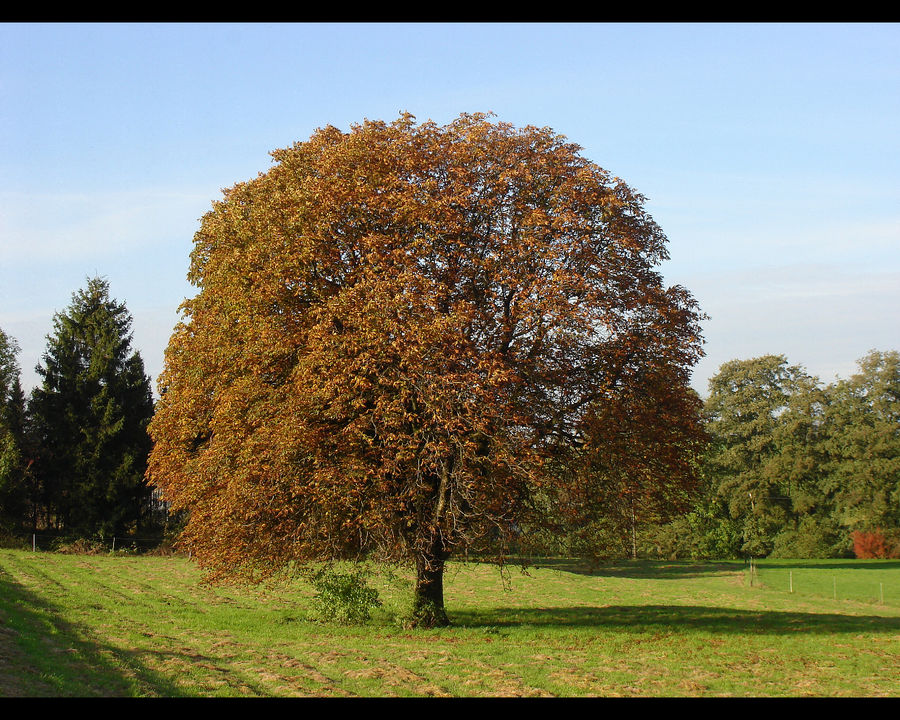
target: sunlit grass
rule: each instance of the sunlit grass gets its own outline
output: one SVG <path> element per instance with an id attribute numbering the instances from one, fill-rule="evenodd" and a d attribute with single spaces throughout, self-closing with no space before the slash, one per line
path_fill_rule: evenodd
<path id="1" fill-rule="evenodd" d="M 384 602 L 365 626 L 345 626 L 315 622 L 311 588 L 298 580 L 288 585 L 254 588 L 207 586 L 190 560 L 174 557 L 80 556 L 0 550 L 0 695 L 51 696 L 581 696 L 900 696 L 900 563 L 888 561 L 761 561 L 752 580 L 744 563 L 624 563 L 593 569 L 574 561 L 537 562 L 525 573 L 510 565 L 505 573 L 485 564 L 451 564 L 444 582 L 452 627 L 438 630 L 413 630 L 404 625 L 412 579 L 407 572 L 376 572 L 371 578 Z"/>
<path id="2" fill-rule="evenodd" d="M 758 570 L 754 577 L 766 589 L 792 593 L 804 598 L 825 600 L 859 602 L 876 605 L 888 605 L 896 608 L 900 607 L 900 560 L 856 560 L 852 561 L 816 560 L 793 561 L 789 560 L 761 560 L 757 566 Z"/>

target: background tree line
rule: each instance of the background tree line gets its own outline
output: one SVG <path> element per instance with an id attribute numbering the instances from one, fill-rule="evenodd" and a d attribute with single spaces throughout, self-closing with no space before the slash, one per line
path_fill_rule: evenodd
<path id="1" fill-rule="evenodd" d="M 19 536 L 31 532 L 71 538 L 93 538 L 145 534 L 155 529 L 150 500 L 152 491 L 143 478 L 151 445 L 146 429 L 154 410 L 150 378 L 145 374 L 142 356 L 131 348 L 131 316 L 123 304 L 110 297 L 108 281 L 95 277 L 72 296 L 71 306 L 53 317 L 53 329 L 40 365 L 36 368 L 43 382 L 26 398 L 21 386 L 16 341 L 0 330 L 0 527 L 6 536 Z"/>
<path id="2" fill-rule="evenodd" d="M 711 380 L 704 408 L 704 422 L 710 440 L 702 461 L 702 483 L 691 512 L 666 525 L 647 528 L 642 537 L 644 554 L 671 557 L 784 557 L 807 558 L 846 557 L 900 557 L 900 353 L 872 351 L 858 362 L 858 373 L 827 385 L 779 354 L 725 363 Z"/>
<path id="3" fill-rule="evenodd" d="M 827 385 L 780 354 L 724 363 L 711 380 L 702 418 L 709 442 L 696 456 L 701 484 L 689 496 L 690 511 L 666 522 L 665 504 L 676 502 L 670 482 L 666 493 L 635 493 L 638 483 L 628 475 L 628 454 L 660 454 L 660 439 L 627 436 L 619 457 L 594 471 L 606 479 L 592 487 L 604 493 L 603 512 L 562 533 L 547 534 L 523 528 L 521 550 L 606 556 L 687 558 L 900 556 L 900 353 L 872 351 L 859 361 L 857 374 Z M 131 317 L 124 305 L 111 298 L 107 281 L 93 277 L 65 311 L 57 314 L 39 372 L 43 382 L 27 398 L 21 386 L 17 342 L 0 330 L 0 530 L 9 537 L 37 531 L 71 538 L 159 533 L 163 523 L 151 500 L 152 489 L 144 479 L 151 442 L 146 430 L 154 410 L 150 383 L 139 352 L 131 350 Z M 609 417 L 604 427 L 622 430 L 622 417 Z M 633 412 L 657 411 L 634 403 Z"/>
<path id="4" fill-rule="evenodd" d="M 670 493 L 653 503 L 635 502 L 628 490 L 628 480 L 616 471 L 620 459 L 612 456 L 602 482 L 610 490 L 602 515 L 562 533 L 537 532 L 522 538 L 521 552 L 538 555 L 548 553 L 605 558 L 702 559 L 764 557 L 803 558 L 854 557 L 900 557 L 900 353 L 872 351 L 858 361 L 858 373 L 827 385 L 780 354 L 726 362 L 711 379 L 702 417 L 707 442 L 693 457 L 698 466 L 699 484 L 689 492 L 688 510 L 667 519 L 663 506 L 682 498 Z M 631 443 L 630 453 L 642 453 L 653 446 L 646 439 Z"/>

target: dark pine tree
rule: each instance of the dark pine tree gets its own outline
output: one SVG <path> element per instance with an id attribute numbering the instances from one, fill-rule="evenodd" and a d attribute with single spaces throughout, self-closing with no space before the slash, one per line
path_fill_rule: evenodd
<path id="1" fill-rule="evenodd" d="M 151 444 L 146 428 L 153 413 L 150 377 L 145 375 L 141 354 L 131 351 L 131 317 L 124 304 L 110 298 L 108 281 L 98 277 L 89 280 L 86 288 L 74 293 L 70 307 L 54 316 L 54 331 L 48 338 L 48 347 L 37 370 L 44 381 L 33 392 L 30 407 L 39 452 L 36 467 L 48 524 L 70 535 L 83 537 L 121 535 L 139 528 L 151 493 L 143 477 Z"/>

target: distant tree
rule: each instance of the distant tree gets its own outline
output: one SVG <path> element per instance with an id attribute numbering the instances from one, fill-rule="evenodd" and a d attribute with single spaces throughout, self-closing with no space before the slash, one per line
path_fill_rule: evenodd
<path id="1" fill-rule="evenodd" d="M 737 540 L 733 527 L 736 522 L 740 528 L 740 546 L 731 547 L 732 553 L 761 557 L 772 553 L 778 533 L 793 529 L 801 516 L 808 513 L 821 502 L 817 485 L 816 437 L 821 421 L 821 401 L 818 381 L 798 366 L 789 365 L 784 355 L 771 355 L 747 360 L 725 362 L 709 383 L 710 395 L 705 404 L 706 428 L 711 440 L 704 467 L 707 478 L 708 501 L 719 523 L 706 519 L 707 527 L 721 538 L 730 537 Z"/>
<path id="2" fill-rule="evenodd" d="M 24 448 L 25 442 L 25 403 L 20 381 L 20 370 L 17 359 L 19 348 L 15 340 L 0 330 L 0 526 L 12 532 L 23 526 L 26 516 L 26 502 L 27 496 L 26 477 L 28 462 Z"/>
<path id="3" fill-rule="evenodd" d="M 42 385 L 34 389 L 29 407 L 39 451 L 36 466 L 41 485 L 40 501 L 54 525 L 70 534 L 85 536 L 123 534 L 137 526 L 151 490 L 143 478 L 151 443 L 146 429 L 153 412 L 150 379 L 145 374 L 140 353 L 131 351 L 131 317 L 124 304 L 110 298 L 108 282 L 100 278 L 89 279 L 86 287 L 73 295 L 70 307 L 54 316 L 54 330 L 37 371 L 42 378 Z"/>
<path id="4" fill-rule="evenodd" d="M 16 340 L 0 329 L 0 399 L 4 404 L 10 399 L 13 387 L 20 376 L 20 369 L 17 358 L 20 349 Z"/>
<path id="5" fill-rule="evenodd" d="M 873 531 L 877 528 L 888 530 L 900 528 L 900 353 L 872 351 L 858 362 L 859 371 L 846 380 L 841 380 L 828 387 L 825 431 L 828 462 L 823 479 L 823 491 L 829 498 L 835 518 L 846 531 Z"/>
<path id="6" fill-rule="evenodd" d="M 520 129 L 474 114 L 440 127 L 405 115 L 391 124 L 368 121 L 346 133 L 329 126 L 300 144 L 272 153 L 277 163 L 266 175 L 232 187 L 204 218 L 195 239 L 189 278 L 201 292 L 182 306 L 184 318 L 168 345 L 159 406 L 150 429 L 155 441 L 148 475 L 175 508 L 190 509 L 185 541 L 211 576 L 260 578 L 294 563 L 367 552 L 417 566 L 414 618 L 421 625 L 444 625 L 443 569 L 452 553 L 481 548 L 503 553 L 541 514 L 545 500 L 569 495 L 578 509 L 581 472 L 570 463 L 601 458 L 610 441 L 603 426 L 611 407 L 638 408 L 640 419 L 615 421 L 637 439 L 653 435 L 640 423 L 652 422 L 664 436 L 671 421 L 692 435 L 692 417 L 649 413 L 627 396 L 651 378 L 667 378 L 651 391 L 664 404 L 682 403 L 690 368 L 700 355 L 699 317 L 693 297 L 680 286 L 665 288 L 655 266 L 667 257 L 664 234 L 643 209 L 643 198 L 579 154 L 580 149 L 546 129 Z M 621 455 L 645 474 L 619 489 L 641 503 L 674 465 L 681 474 L 680 449 L 654 443 L 655 461 Z"/>

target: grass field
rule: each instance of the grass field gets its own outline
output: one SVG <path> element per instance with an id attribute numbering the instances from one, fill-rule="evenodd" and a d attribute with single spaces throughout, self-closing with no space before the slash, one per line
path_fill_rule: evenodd
<path id="1" fill-rule="evenodd" d="M 0 549 L 0 696 L 608 696 L 850 696 L 861 697 L 900 696 L 900 561 L 760 561 L 752 580 L 743 562 L 697 563 L 624 562 L 593 570 L 563 559 L 536 565 L 525 574 L 512 567 L 504 578 L 494 566 L 451 564 L 444 585 L 453 627 L 437 630 L 406 630 L 402 622 L 409 594 L 409 578 L 382 572 L 373 579 L 384 602 L 367 625 L 344 626 L 313 621 L 312 589 L 298 581 L 288 586 L 247 589 L 205 586 L 196 567 L 185 558 L 114 555 L 69 555 Z"/>

